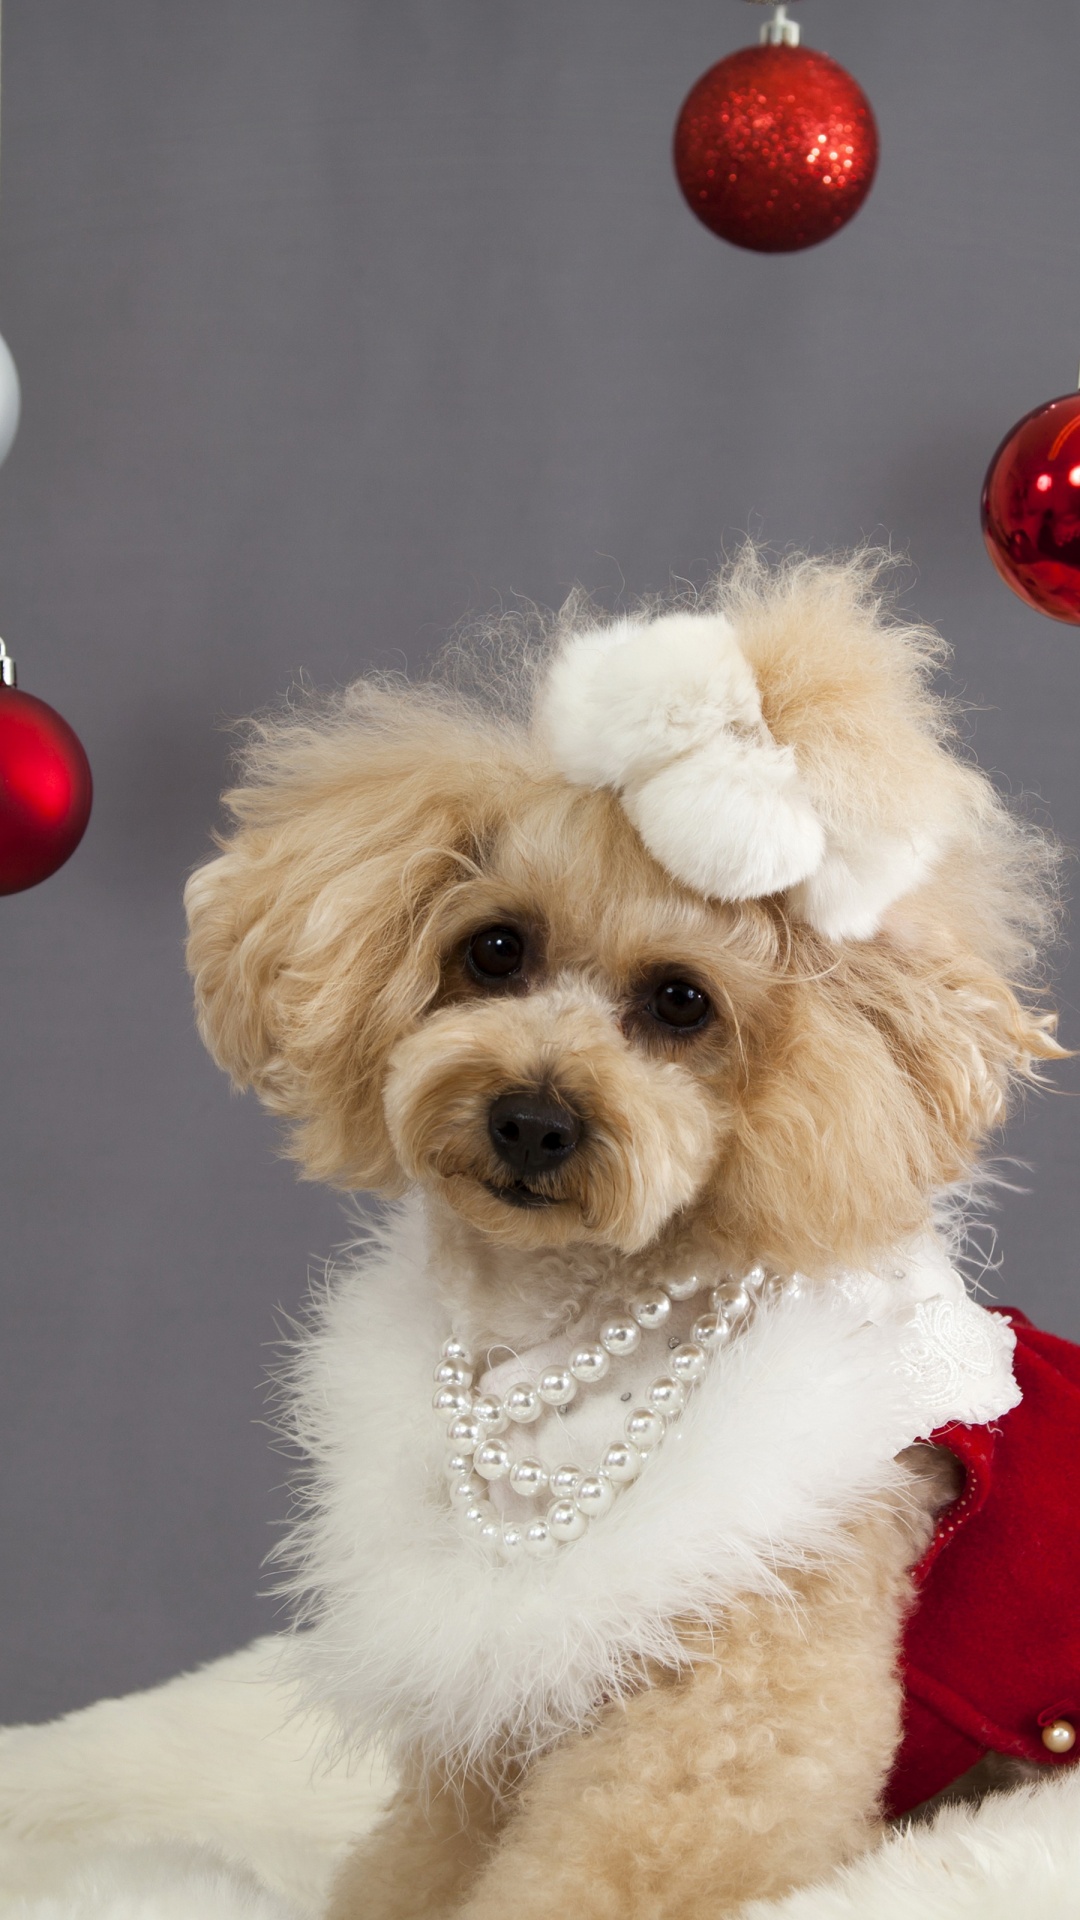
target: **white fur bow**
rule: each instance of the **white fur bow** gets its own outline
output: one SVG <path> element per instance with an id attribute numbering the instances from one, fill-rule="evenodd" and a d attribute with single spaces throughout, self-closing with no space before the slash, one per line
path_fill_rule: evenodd
<path id="1" fill-rule="evenodd" d="M 747 900 L 792 890 L 791 906 L 800 918 L 830 939 L 867 938 L 877 931 L 886 909 L 922 879 L 937 849 L 925 833 L 903 839 L 852 823 L 843 834 L 825 820 L 791 747 L 777 741 L 764 720 L 758 685 L 731 621 L 723 614 L 679 612 L 645 624 L 626 619 L 570 637 L 551 664 L 540 696 L 539 722 L 557 766 L 576 785 L 613 787 L 647 848 L 672 876 L 712 899 Z"/>

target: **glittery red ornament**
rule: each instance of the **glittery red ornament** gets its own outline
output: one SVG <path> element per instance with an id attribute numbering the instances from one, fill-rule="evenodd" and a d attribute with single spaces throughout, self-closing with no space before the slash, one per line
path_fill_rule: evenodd
<path id="1" fill-rule="evenodd" d="M 763 252 L 787 252 L 809 247 L 830 237 L 856 214 L 872 186 L 878 159 L 878 131 L 869 101 L 854 79 L 833 60 L 804 46 L 788 43 L 748 47 L 719 62 L 698 80 L 682 106 L 675 133 L 674 160 L 679 184 L 692 211 L 717 235 L 745 248 Z"/>
<path id="2" fill-rule="evenodd" d="M 989 465 L 982 496 L 982 524 L 986 543 L 997 570 L 1009 586 L 1032 607 L 1054 619 L 1080 625 L 1080 393 L 1071 393 L 1032 410 L 1008 433 Z"/>
<path id="3" fill-rule="evenodd" d="M 49 877 L 71 856 L 85 831 L 92 804 L 92 774 L 81 742 L 66 721 L 44 701 L 0 682 L 0 896 L 28 889 Z"/>

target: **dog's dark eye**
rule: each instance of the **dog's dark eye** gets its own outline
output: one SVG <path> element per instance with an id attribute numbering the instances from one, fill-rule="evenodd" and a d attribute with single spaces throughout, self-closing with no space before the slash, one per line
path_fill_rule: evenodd
<path id="1" fill-rule="evenodd" d="M 512 928 L 504 926 L 493 926 L 478 931 L 469 942 L 466 954 L 467 964 L 474 975 L 483 980 L 506 979 L 520 972 L 524 956 L 524 943 L 521 935 Z"/>
<path id="2" fill-rule="evenodd" d="M 711 1003 L 709 998 L 701 989 L 686 981 L 669 979 L 656 989 L 648 1004 L 648 1010 L 658 1021 L 667 1026 L 685 1031 L 701 1027 L 711 1014 Z"/>

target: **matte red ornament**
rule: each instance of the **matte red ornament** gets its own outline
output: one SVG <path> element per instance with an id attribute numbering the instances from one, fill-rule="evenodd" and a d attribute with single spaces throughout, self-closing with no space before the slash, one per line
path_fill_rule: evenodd
<path id="1" fill-rule="evenodd" d="M 73 853 L 85 831 L 92 804 L 92 773 L 80 740 L 65 720 L 45 702 L 10 685 L 0 683 L 0 895 L 12 894 L 32 887 L 52 875 Z"/>
<path id="2" fill-rule="evenodd" d="M 1038 611 L 1060 621 L 1080 625 L 1080 393 L 1070 393 L 1037 408 L 1024 417 L 1004 439 L 990 463 L 983 489 L 981 508 L 984 538 L 996 569 L 1013 591 Z"/>
<path id="3" fill-rule="evenodd" d="M 828 56 L 798 44 L 769 44 L 742 49 L 714 66 L 699 79 L 683 104 L 675 131 L 674 160 L 679 184 L 692 211 L 713 233 L 742 247 L 762 252 L 789 252 L 815 245 L 841 229 L 862 206 L 875 177 L 879 148 L 877 127 L 869 101 L 854 79 Z"/>

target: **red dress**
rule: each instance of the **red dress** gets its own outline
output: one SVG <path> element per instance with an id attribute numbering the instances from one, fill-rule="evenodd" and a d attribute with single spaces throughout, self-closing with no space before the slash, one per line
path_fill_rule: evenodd
<path id="1" fill-rule="evenodd" d="M 963 1493 L 940 1517 L 933 1541 L 914 1576 L 920 1594 L 904 1635 L 901 1660 L 905 1686 L 904 1731 L 885 1799 L 892 1815 L 905 1813 L 956 1779 L 990 1751 L 1036 1762 L 1049 1769 L 1080 1761 L 1080 1742 L 1065 1756 L 1047 1751 L 1040 1730 L 1063 1717 L 1080 1728 L 1080 1347 L 1035 1329 L 1017 1309 L 999 1309 L 1016 1331 L 1015 1374 L 1023 1396 L 1019 1405 L 987 1427 L 946 1426 L 931 1437 L 956 1455 L 967 1473 Z"/>

